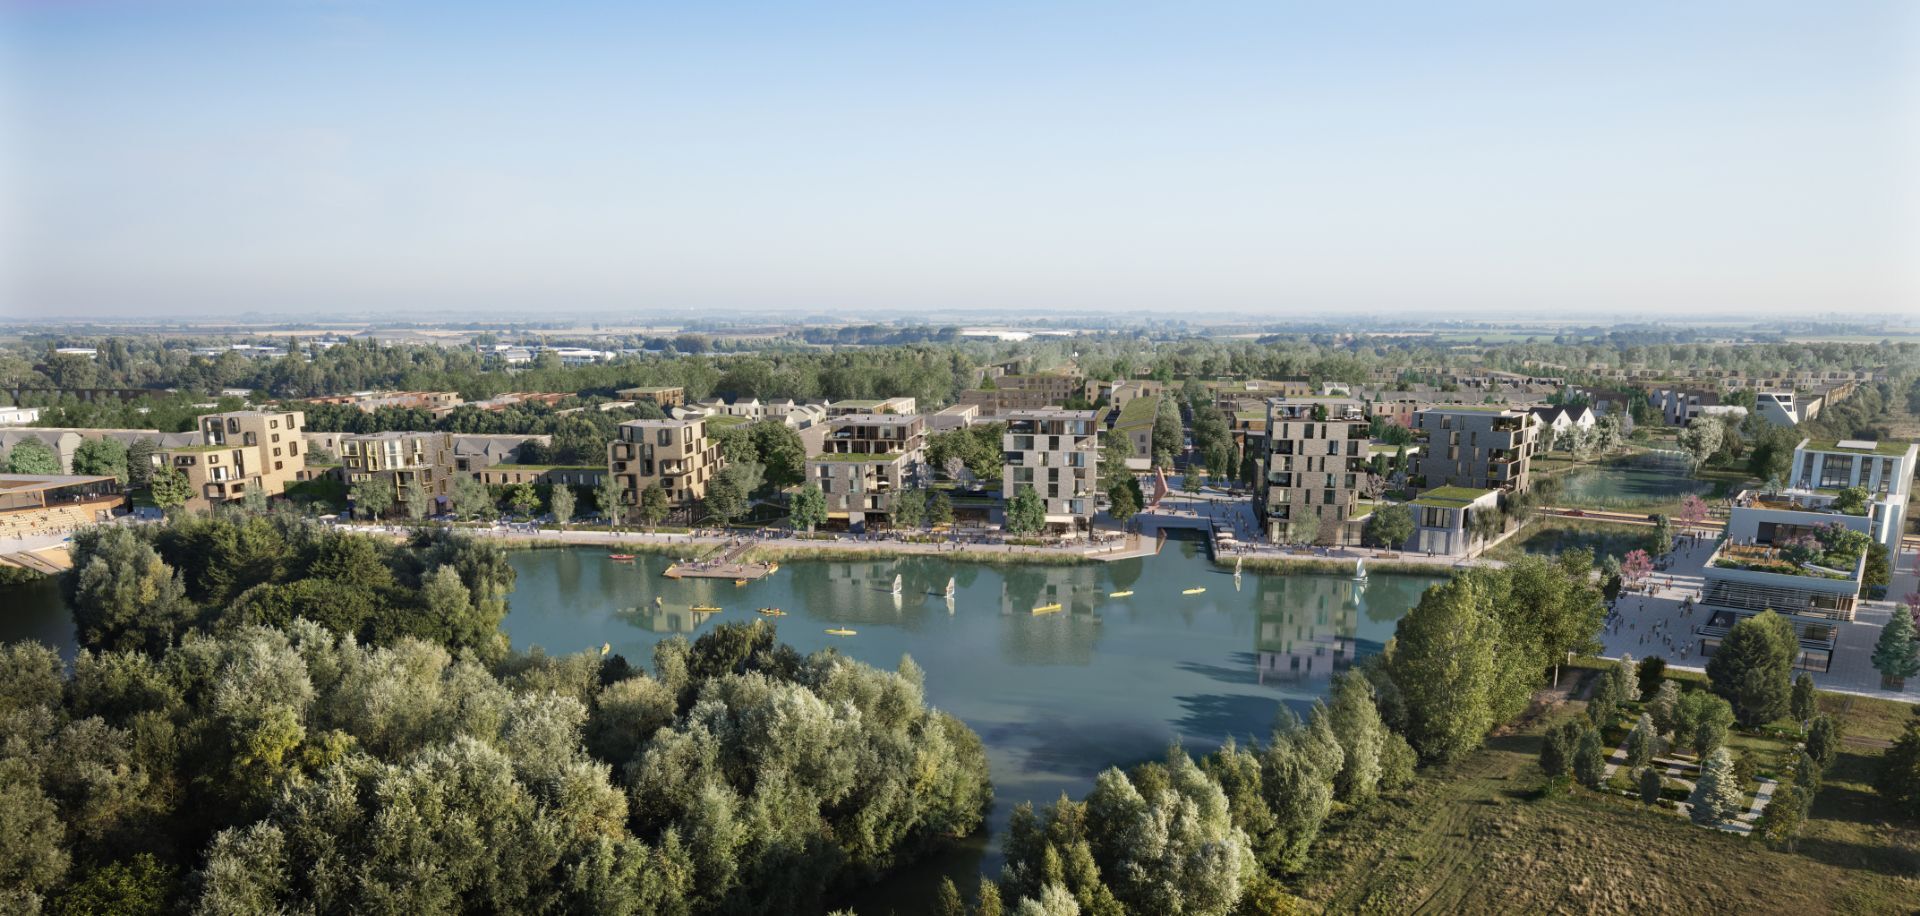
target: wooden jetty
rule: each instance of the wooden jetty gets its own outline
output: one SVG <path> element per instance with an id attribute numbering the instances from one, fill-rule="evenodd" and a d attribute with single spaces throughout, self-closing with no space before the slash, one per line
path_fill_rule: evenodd
<path id="1" fill-rule="evenodd" d="M 763 578 L 777 568 L 776 564 L 747 563 L 741 559 L 752 547 L 752 543 L 743 543 L 728 548 L 718 556 L 710 560 L 672 563 L 662 572 L 665 577 L 676 579 L 695 578 L 735 580 L 737 584 Z"/>

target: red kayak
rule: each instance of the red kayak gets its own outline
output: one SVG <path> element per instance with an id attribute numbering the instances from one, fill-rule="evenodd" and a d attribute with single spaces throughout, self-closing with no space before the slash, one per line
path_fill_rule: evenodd
<path id="1" fill-rule="evenodd" d="M 629 561 L 637 559 L 637 555 L 631 554 L 609 554 L 608 557 L 610 560 L 621 561 Z"/>

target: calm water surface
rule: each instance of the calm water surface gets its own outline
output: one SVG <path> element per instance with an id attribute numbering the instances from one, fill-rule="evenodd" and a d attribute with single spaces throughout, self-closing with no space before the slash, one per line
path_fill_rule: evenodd
<path id="1" fill-rule="evenodd" d="M 1713 487 L 1712 482 L 1699 480 L 1690 475 L 1685 460 L 1675 455 L 1648 452 L 1599 465 L 1573 469 L 1559 476 L 1561 495 L 1555 498 L 1564 503 L 1608 506 L 1653 505 L 1675 501 L 1690 493 L 1705 494 Z"/>
<path id="2" fill-rule="evenodd" d="M 780 607 L 779 637 L 805 653 L 830 646 L 872 665 L 893 668 L 909 653 L 924 671 L 928 701 L 966 721 L 986 742 L 996 799 L 987 834 L 848 902 L 864 913 L 919 910 L 943 873 L 966 879 L 998 869 L 997 838 L 1015 804 L 1084 794 L 1101 768 L 1158 757 L 1174 739 L 1200 753 L 1229 736 L 1264 738 L 1283 702 L 1302 708 L 1327 692 L 1329 676 L 1380 650 L 1399 619 L 1434 578 L 1377 574 L 1363 584 L 1344 576 L 1232 576 L 1211 566 L 1198 543 L 1171 539 L 1157 557 L 1095 565 L 1060 567 L 953 564 L 933 557 L 881 562 L 793 562 L 768 579 L 739 587 L 726 580 L 670 580 L 660 574 L 670 559 L 649 555 L 632 562 L 609 561 L 603 550 L 559 549 L 513 552 L 518 582 L 504 626 L 518 650 L 537 645 L 555 654 L 598 649 L 604 642 L 639 666 L 649 664 L 653 644 L 677 634 L 692 639 L 719 622 L 760 620 L 759 607 Z M 0 639 L 40 638 L 73 655 L 72 622 L 51 582 L 0 592 Z M 958 591 L 951 604 L 940 595 L 951 575 Z M 1062 611 L 1034 616 L 1031 609 L 1056 602 Z M 718 605 L 722 613 L 695 615 L 693 605 Z M 854 637 L 829 636 L 827 628 L 853 628 Z M 894 576 L 902 578 L 901 595 L 891 594 Z"/>

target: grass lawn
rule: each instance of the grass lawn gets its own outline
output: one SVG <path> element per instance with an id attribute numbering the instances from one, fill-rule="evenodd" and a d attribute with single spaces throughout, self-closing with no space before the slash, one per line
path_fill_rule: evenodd
<path id="1" fill-rule="evenodd" d="M 1729 833 L 1696 828 L 1677 814 L 1647 808 L 1637 802 L 1578 789 L 1544 795 L 1537 759 L 1543 730 L 1554 721 L 1583 712 L 1584 703 L 1572 702 L 1523 728 L 1490 738 L 1486 746 L 1456 763 L 1425 769 L 1415 787 L 1399 797 L 1329 820 L 1305 873 L 1292 881 L 1301 896 L 1330 912 L 1617 913 L 1910 913 L 1920 899 L 1920 824 L 1887 825 L 1866 786 L 1878 748 L 1847 746 L 1825 784 L 1797 850 L 1790 852 Z M 1909 706 L 1861 699 L 1846 708 L 1846 732 L 1871 737 L 1894 735 Z M 1823 696 L 1823 704 L 1837 713 L 1846 698 Z"/>

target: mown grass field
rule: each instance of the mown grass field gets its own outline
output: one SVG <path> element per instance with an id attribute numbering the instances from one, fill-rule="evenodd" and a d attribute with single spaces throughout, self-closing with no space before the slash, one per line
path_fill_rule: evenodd
<path id="1" fill-rule="evenodd" d="M 1850 741 L 1829 774 L 1805 833 L 1792 852 L 1732 834 L 1696 828 L 1680 816 L 1578 788 L 1546 795 L 1537 760 L 1543 730 L 1551 723 L 1585 710 L 1577 700 L 1546 712 L 1455 764 L 1424 770 L 1416 786 L 1404 795 L 1328 824 L 1306 873 L 1293 882 L 1307 902 L 1331 912 L 1400 913 L 1911 913 L 1920 908 L 1920 824 L 1885 822 L 1869 786 L 1879 748 Z M 1846 718 L 1845 731 L 1870 743 L 1895 736 L 1911 706 L 1825 695 L 1822 706 Z"/>

